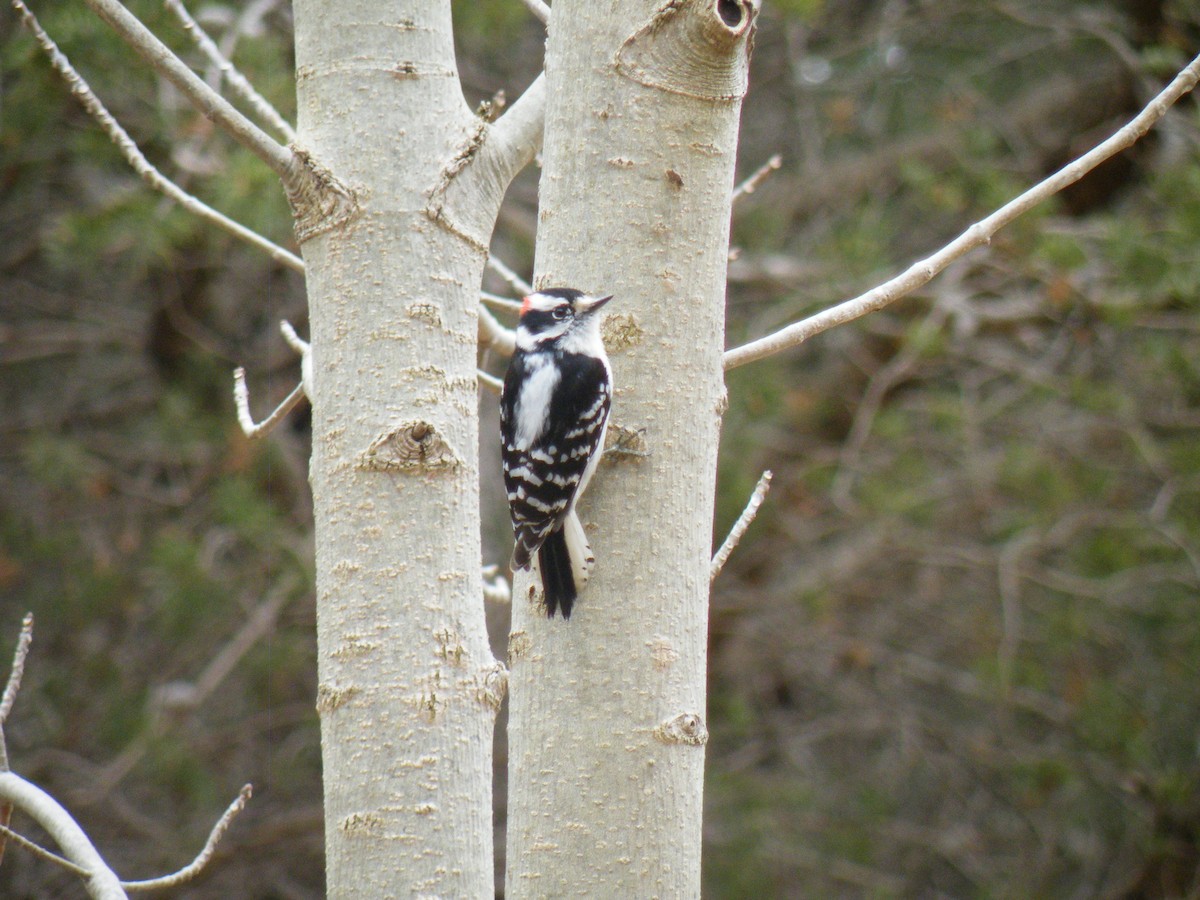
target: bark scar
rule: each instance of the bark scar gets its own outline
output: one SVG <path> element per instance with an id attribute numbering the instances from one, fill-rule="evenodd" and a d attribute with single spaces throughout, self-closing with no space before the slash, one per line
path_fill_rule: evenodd
<path id="1" fill-rule="evenodd" d="M 360 454 L 356 464 L 359 469 L 392 472 L 414 472 L 422 470 L 434 471 L 456 467 L 461 460 L 433 424 L 422 421 L 404 421 L 374 440 L 367 449 Z"/>
<path id="2" fill-rule="evenodd" d="M 748 85 L 749 59 L 759 0 L 666 0 L 646 23 L 623 42 L 614 56 L 613 63 L 618 73 L 645 86 L 708 101 L 737 101 L 745 95 Z"/>
<path id="3" fill-rule="evenodd" d="M 655 738 L 665 744 L 682 744 L 696 746 L 702 746 L 708 742 L 708 732 L 702 716 L 694 713 L 681 713 L 659 724 L 654 730 Z"/>
<path id="4" fill-rule="evenodd" d="M 470 165 L 486 141 L 489 128 L 488 122 L 481 119 L 443 169 L 437 181 L 429 192 L 429 198 L 424 209 L 425 215 L 432 221 L 463 240 L 478 252 L 486 255 L 489 249 L 485 240 L 471 234 L 451 218 L 447 206 L 447 194 L 455 178 Z"/>
<path id="5" fill-rule="evenodd" d="M 503 663 L 496 661 L 482 672 L 477 694 L 479 701 L 494 711 L 499 711 L 507 691 L 508 681 L 508 669 Z"/>
<path id="6" fill-rule="evenodd" d="M 362 213 L 360 193 L 342 181 L 329 169 L 320 163 L 307 151 L 293 144 L 289 146 L 295 157 L 295 163 L 301 174 L 286 186 L 287 198 L 294 215 L 294 232 L 297 243 L 302 244 L 313 237 L 344 225 Z"/>

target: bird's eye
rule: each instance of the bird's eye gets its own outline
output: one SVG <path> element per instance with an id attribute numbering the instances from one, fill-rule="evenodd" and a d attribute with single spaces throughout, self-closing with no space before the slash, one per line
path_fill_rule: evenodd
<path id="1" fill-rule="evenodd" d="M 553 310 L 552 314 L 554 319 L 559 320 L 565 319 L 568 315 L 568 309 L 565 307 L 558 307 Z"/>

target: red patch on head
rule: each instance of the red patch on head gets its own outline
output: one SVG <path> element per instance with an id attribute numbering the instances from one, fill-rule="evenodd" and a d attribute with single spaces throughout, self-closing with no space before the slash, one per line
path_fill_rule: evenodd
<path id="1" fill-rule="evenodd" d="M 523 297 L 520 309 L 520 315 L 523 316 L 528 312 L 531 306 L 531 299 L 532 295 Z"/>

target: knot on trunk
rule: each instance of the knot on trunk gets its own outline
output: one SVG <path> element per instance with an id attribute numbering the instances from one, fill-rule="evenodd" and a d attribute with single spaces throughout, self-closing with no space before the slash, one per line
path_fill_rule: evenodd
<path id="1" fill-rule="evenodd" d="M 360 691 L 354 686 L 340 687 L 329 684 L 319 684 L 317 694 L 316 709 L 319 714 L 324 714 L 332 712 L 349 702 Z"/>
<path id="2" fill-rule="evenodd" d="M 708 737 L 708 732 L 703 719 L 700 715 L 692 713 L 682 713 L 659 724 L 654 730 L 654 737 L 665 744 L 683 744 L 697 746 L 701 746 L 707 743 Z"/>
<path id="3" fill-rule="evenodd" d="M 357 216 L 361 208 L 357 194 L 330 170 L 315 160 L 307 151 L 292 145 L 294 157 L 292 177 L 284 180 L 285 191 L 294 216 L 294 231 L 297 242 L 302 245 L 310 238 L 338 227 Z"/>
<path id="4" fill-rule="evenodd" d="M 483 671 L 477 695 L 478 699 L 486 706 L 495 711 L 499 710 L 507 692 L 508 682 L 508 668 L 502 663 L 498 661 Z"/>
<path id="5" fill-rule="evenodd" d="M 459 459 L 451 447 L 441 436 L 433 424 L 422 421 L 406 421 L 374 440 L 358 458 L 357 465 L 359 469 L 392 472 L 413 472 L 421 470 L 435 470 L 452 468 L 458 465 Z"/>
<path id="6" fill-rule="evenodd" d="M 732 101 L 742 98 L 747 91 L 749 62 L 754 26 L 760 0 L 667 0 L 641 28 L 623 42 L 614 60 L 617 71 L 636 82 L 673 93 L 713 101 Z"/>

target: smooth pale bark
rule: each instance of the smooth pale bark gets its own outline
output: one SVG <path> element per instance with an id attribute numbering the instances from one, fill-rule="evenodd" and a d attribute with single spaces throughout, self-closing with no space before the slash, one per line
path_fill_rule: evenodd
<path id="1" fill-rule="evenodd" d="M 506 672 L 489 651 L 482 604 L 477 460 L 476 307 L 487 242 L 506 182 L 535 149 L 477 118 L 465 105 L 455 70 L 449 0 L 404 2 L 296 0 L 295 9 L 299 149 L 325 177 L 325 191 L 293 200 L 307 273 L 312 349 L 313 458 L 311 472 L 316 530 L 319 709 L 324 770 L 328 896 L 332 897 L 491 896 L 494 881 L 491 773 L 494 716 L 504 693 Z M 536 103 L 513 118 L 525 138 L 542 124 Z"/>
<path id="2" fill-rule="evenodd" d="M 547 107 L 537 255 L 537 287 L 563 285 L 614 296 L 605 333 L 616 381 L 612 426 L 642 430 L 648 457 L 601 466 L 581 510 L 598 563 L 570 621 L 547 620 L 527 582 L 516 584 L 510 645 L 509 803 L 507 896 L 699 897 L 708 597 L 714 488 L 720 418 L 725 402 L 722 369 L 725 277 L 737 131 L 755 5 L 746 0 L 675 0 L 671 2 L 555 0 L 547 52 Z"/>

